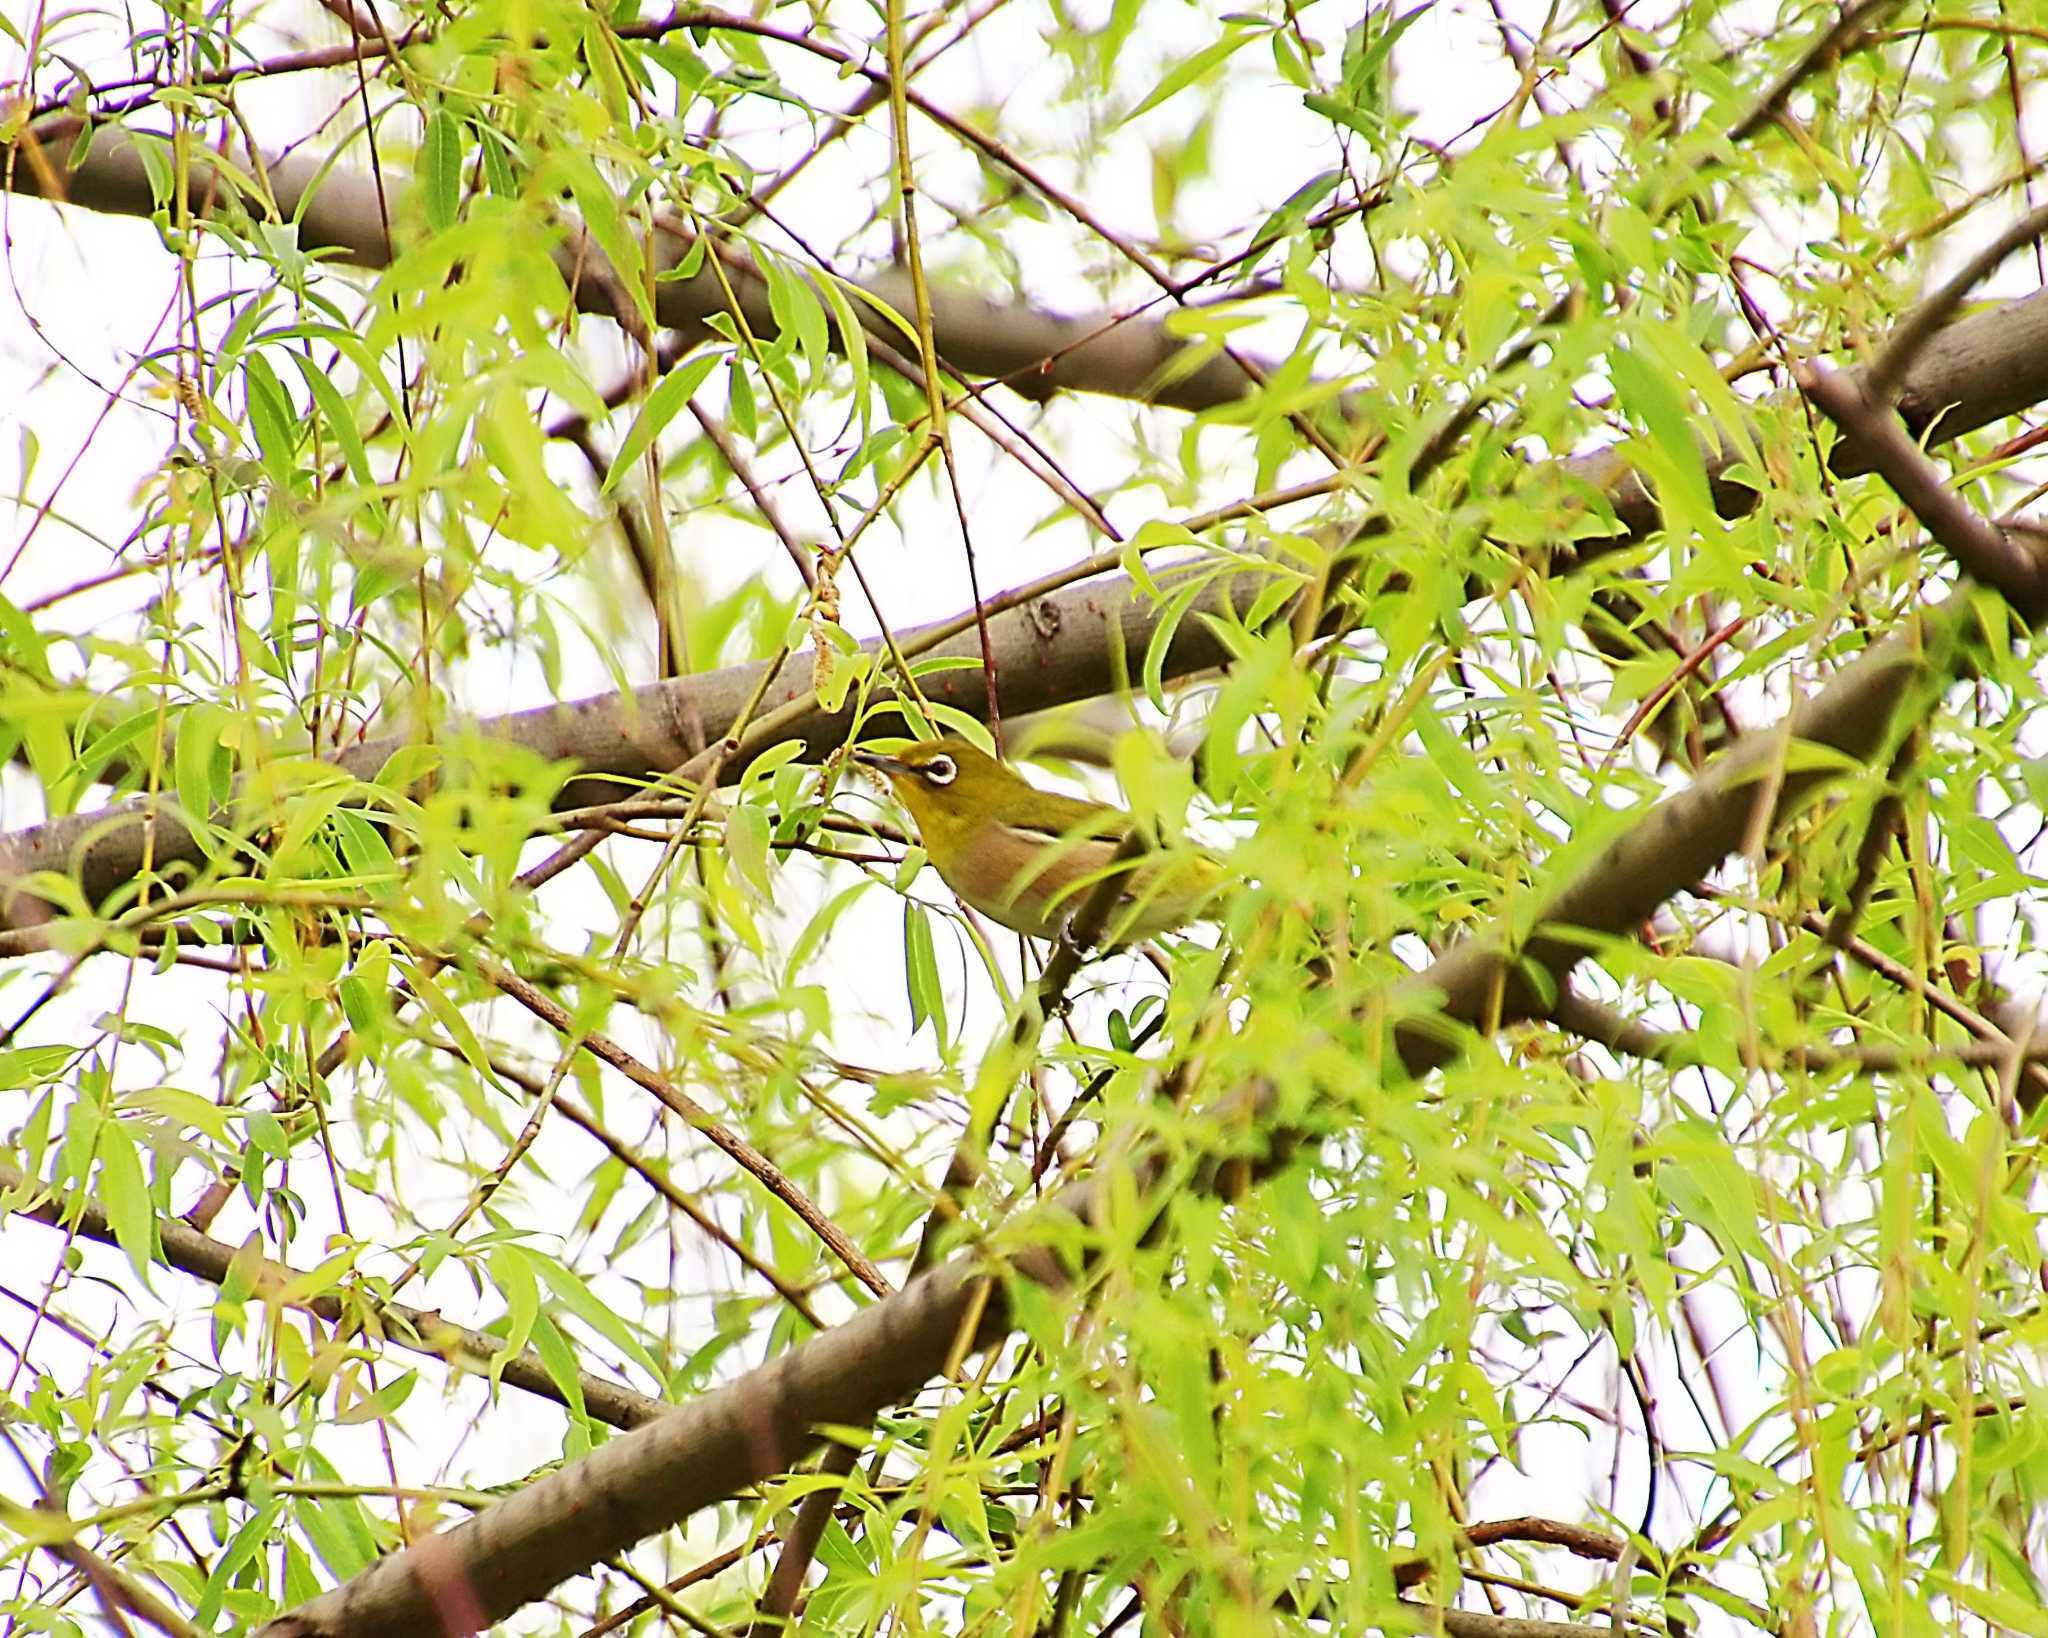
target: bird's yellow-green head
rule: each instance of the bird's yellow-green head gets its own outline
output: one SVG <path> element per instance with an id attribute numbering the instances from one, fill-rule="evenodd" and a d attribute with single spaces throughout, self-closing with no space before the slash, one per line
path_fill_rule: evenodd
<path id="1" fill-rule="evenodd" d="M 892 755 L 857 749 L 855 760 L 885 775 L 917 827 L 920 842 L 940 876 L 964 902 L 1003 925 L 1037 938 L 1053 938 L 1108 868 L 1132 820 L 1119 809 L 1042 790 L 963 738 L 951 735 L 910 745 Z M 1152 936 L 1194 918 L 1222 880 L 1222 872 L 1204 855 L 1182 853 L 1117 864 L 1130 878 L 1130 886 L 1110 918 L 1108 943 L 1119 944 Z"/>
<path id="2" fill-rule="evenodd" d="M 1028 823 L 1036 813 L 1034 798 L 1065 807 L 1071 800 L 1037 790 L 1013 770 L 963 738 L 951 735 L 911 745 L 892 755 L 857 749 L 854 760 L 885 775 L 917 827 L 920 841 L 935 862 L 950 857 L 974 830 L 990 822 Z"/>

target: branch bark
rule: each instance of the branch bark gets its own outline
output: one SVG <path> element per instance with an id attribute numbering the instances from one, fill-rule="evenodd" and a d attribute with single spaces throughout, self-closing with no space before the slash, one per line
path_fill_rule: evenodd
<path id="1" fill-rule="evenodd" d="M 1894 407 L 1921 448 L 1936 447 L 2048 398 L 2048 289 L 1979 312 L 1943 328 L 1918 351 L 1904 377 Z M 1661 524 L 1661 513 L 1652 491 L 1619 451 L 1604 448 L 1558 462 L 1555 469 L 1563 481 L 1605 495 L 1623 528 L 1622 540 L 1643 537 Z M 1755 492 L 1729 477 L 1735 458 L 1725 452 L 1709 456 L 1707 467 L 1717 513 L 1726 518 L 1744 515 L 1755 505 Z M 1878 470 L 1878 452 L 1850 433 L 1829 454 L 1828 469 L 1846 479 Z M 1611 540 L 1582 541 L 1552 562 L 1567 565 L 1596 556 L 1618 542 Z M 1850 383 L 1861 381 L 1862 366 L 1839 372 Z"/>
<path id="2" fill-rule="evenodd" d="M 2048 561 L 2039 549 L 2041 531 L 2034 526 L 2003 527 L 1982 516 L 1948 482 L 1938 467 L 1924 456 L 1884 406 L 1868 397 L 1865 386 L 1844 373 L 1810 368 L 1799 373 L 1802 390 L 1833 421 L 1846 440 L 1854 441 L 1917 519 L 1967 573 L 1998 590 L 2030 626 L 2048 612 Z"/>
<path id="3" fill-rule="evenodd" d="M 557 797 L 565 810 L 616 799 L 689 760 L 694 722 L 714 741 L 725 736 L 759 683 L 765 663 L 750 664 L 458 725 L 446 737 L 469 733 L 517 744 L 549 760 L 572 760 L 585 771 Z M 988 619 L 1006 718 L 1111 692 L 1134 675 L 1162 620 L 1162 611 L 1137 594 L 1126 576 L 1106 576 L 1021 603 Z M 34 872 L 75 873 L 88 902 L 96 906 L 136 879 L 147 856 L 156 870 L 197 863 L 204 856 L 195 837 L 172 809 L 138 800 L 0 835 L 0 928 L 33 926 L 49 918 L 51 906 L 23 885 Z M 1260 576 L 1238 576 L 1213 584 L 1175 626 L 1164 660 L 1163 676 L 1174 679 L 1222 664 L 1229 653 L 1206 616 L 1241 616 L 1264 583 Z M 799 742 L 814 760 L 843 745 L 855 721 L 853 705 L 828 713 L 814 703 L 778 737 Z M 981 718 L 987 711 L 986 687 L 979 667 L 938 671 L 920 679 L 926 698 Z M 981 658 L 971 619 L 963 617 L 899 635 L 903 652 Z M 811 652 L 805 649 L 784 664 L 755 713 L 761 718 L 811 696 Z M 363 743 L 334 759 L 339 769 L 369 781 L 410 739 L 398 736 Z M 735 780 L 766 745 L 745 743 L 724 758 L 720 777 Z"/>
<path id="4" fill-rule="evenodd" d="M 477 1631 L 640 1539 L 789 1466 L 816 1443 L 818 1424 L 866 1424 L 876 1412 L 913 1394 L 975 1333 L 978 1312 L 996 1336 L 1006 1315 L 999 1288 L 962 1258 L 924 1275 L 840 1326 L 541 1480 L 449 1530 L 380 1560 L 347 1583 L 261 1629 L 263 1638 L 296 1638 L 348 1634 L 352 1638 L 408 1638 L 415 1633 Z"/>
<path id="5" fill-rule="evenodd" d="M 1106 311 L 1069 316 L 933 289 L 934 329 L 947 366 L 968 375 L 999 379 L 1023 397 L 1042 400 L 1061 390 L 1096 392 L 1195 411 L 1237 401 L 1249 387 L 1243 370 L 1225 358 L 1191 359 L 1188 344 L 1171 337 L 1160 320 Z M 79 125 L 69 116 L 37 123 L 12 144 L 0 144 L 0 184 L 18 194 L 60 201 L 105 214 L 150 217 L 158 208 L 136 140 L 118 127 L 101 127 L 75 162 L 70 156 Z M 298 248 L 363 270 L 386 267 L 394 254 L 373 178 L 339 166 L 322 173 L 323 158 L 295 151 L 265 165 L 281 218 L 298 223 Z M 688 234 L 665 228 L 655 232 L 650 267 L 631 270 L 636 278 L 651 275 L 655 321 L 665 328 L 694 332 L 728 305 L 718 274 L 706 264 L 687 280 L 672 276 L 692 244 Z M 552 254 L 580 310 L 636 328 L 638 312 L 620 310 L 624 290 L 599 246 L 571 221 Z M 859 281 L 870 301 L 853 300 L 865 328 L 881 341 L 900 344 L 904 334 L 871 305 L 878 301 L 899 315 L 914 311 L 913 291 L 907 275 L 884 273 Z M 764 338 L 778 330 L 766 281 L 749 258 L 724 247 L 720 258 L 751 330 Z M 240 191 L 194 154 L 190 190 L 196 212 L 215 214 Z"/>
<path id="6" fill-rule="evenodd" d="M 1665 900 L 1689 887 L 1843 771 L 1839 760 L 1813 755 L 1817 748 L 1863 763 L 1883 749 L 1904 707 L 1922 703 L 1924 686 L 1962 646 L 1975 590 L 1966 581 L 1948 602 L 1911 618 L 1902 630 L 1878 642 L 1769 732 L 1750 734 L 1720 757 L 1693 785 L 1653 805 L 1515 928 L 1473 938 L 1448 952 L 1405 988 L 1395 1012 L 1415 1015 L 1396 1029 L 1403 1059 L 1416 1072 L 1448 1062 L 1459 1038 L 1443 1026 L 1487 1027 L 1548 1013 L 1566 991 L 1569 973 L 1602 938 L 1633 937 Z"/>

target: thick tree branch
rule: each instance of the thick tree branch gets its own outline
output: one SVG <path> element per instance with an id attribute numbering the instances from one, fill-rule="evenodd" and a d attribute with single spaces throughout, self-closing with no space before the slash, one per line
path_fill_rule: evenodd
<path id="1" fill-rule="evenodd" d="M 691 717 L 722 734 L 758 679 L 758 667 L 737 667 L 615 695 L 474 722 L 474 731 L 524 745 L 549 758 L 569 758 L 611 785 L 577 781 L 563 793 L 566 806 L 597 802 L 617 794 L 617 784 L 657 777 L 681 764 Z M 1917 352 L 1906 375 L 1896 408 L 1923 444 L 1951 439 L 2048 395 L 2048 290 L 1947 326 Z M 1108 640 L 1120 635 L 1125 655 L 1141 654 L 1156 624 L 1157 613 L 1137 605 L 1127 579 L 1108 576 L 1040 597 L 990 622 L 1006 716 L 1106 693 L 1130 673 L 1112 658 Z M 0 929 L 41 919 L 41 903 L 17 897 L 20 879 L 32 871 L 78 869 L 87 900 L 96 905 L 134 876 L 143 858 L 141 810 L 134 804 L 108 813 L 78 815 L 0 838 Z M 1655 497 L 1616 453 L 1572 457 L 1556 468 L 1565 482 L 1604 491 L 1628 535 L 1647 533 L 1660 522 Z M 1205 623 L 1191 616 L 1175 630 L 1163 674 L 1175 678 L 1222 663 L 1226 652 Z M 980 657 L 968 616 L 905 636 L 906 653 L 938 652 Z M 927 692 L 974 715 L 987 710 L 980 672 L 949 671 L 928 679 Z M 1852 425 L 1831 455 L 1832 468 L 1843 477 L 1873 470 L 1886 452 Z M 811 712 L 789 730 L 816 757 L 842 742 L 850 715 Z M 174 817 L 159 816 L 154 858 L 165 865 L 195 862 L 199 849 Z M 799 654 L 762 702 L 762 716 L 801 698 L 809 668 Z M 339 764 L 359 777 L 372 777 L 401 743 L 387 739 L 344 752 Z M 1713 466 L 1715 503 L 1728 516 L 1749 510 L 1756 497 Z M 1580 541 L 1565 558 L 1587 559 L 1614 542 Z M 758 747 L 743 749 L 725 764 L 729 778 L 742 770 Z M 337 187 L 346 193 L 345 177 L 321 189 L 319 211 Z M 333 231 L 309 215 L 308 233 Z M 1847 389 L 1857 378 L 1851 369 L 1836 377 Z"/>
<path id="2" fill-rule="evenodd" d="M 1545 897 L 1517 929 L 1468 940 L 1440 959 L 1404 989 L 1403 1005 L 1414 1016 L 1396 1031 L 1404 1059 L 1417 1071 L 1450 1059 L 1458 1033 L 1446 1023 L 1488 1029 L 1519 1018 L 1546 1015 L 1564 993 L 1569 972 L 1603 939 L 1633 937 L 1661 903 L 1701 880 L 1740 848 L 1762 814 L 1773 824 L 1841 770 L 1841 763 L 1812 754 L 1819 747 L 1860 763 L 1883 751 L 1898 722 L 1902 704 L 1920 698 L 1929 680 L 1946 674 L 1967 629 L 1973 592 L 1967 583 L 1948 603 L 1918 616 L 1840 671 L 1773 732 L 1751 734 L 1725 753 L 1692 786 L 1653 805 L 1598 855 L 1598 860 Z"/>
<path id="3" fill-rule="evenodd" d="M 1221 357 L 1186 363 L 1189 345 L 1170 336 L 1161 320 L 1104 312 L 1069 317 L 934 289 L 934 329 L 947 366 L 973 376 L 1000 379 L 1025 398 L 1042 399 L 1062 390 L 1106 393 L 1186 409 L 1201 409 L 1243 398 L 1249 384 L 1241 367 Z M 77 122 L 66 118 L 38 123 L 12 144 L 0 144 L 0 182 L 18 194 L 58 200 L 106 214 L 148 217 L 158 208 L 135 138 L 111 125 L 96 131 L 85 154 L 71 162 Z M 265 163 L 280 217 L 298 222 L 298 248 L 359 268 L 380 269 L 393 259 L 374 181 L 368 175 L 339 167 L 320 175 L 321 158 L 300 152 Z M 721 279 L 707 263 L 685 280 L 672 276 L 691 246 L 691 236 L 662 227 L 652 248 L 653 308 L 659 325 L 688 332 L 728 306 Z M 598 245 L 570 223 L 553 255 L 581 311 L 637 325 L 637 314 L 619 311 L 623 289 Z M 750 329 L 764 339 L 778 331 L 766 281 L 747 257 L 721 246 L 721 262 Z M 904 333 L 873 307 L 879 302 L 900 315 L 915 310 L 908 276 L 885 271 L 859 283 L 871 301 L 854 300 L 864 326 L 883 342 L 900 343 Z M 239 191 L 195 153 L 190 190 L 196 212 L 216 215 Z"/>
<path id="4" fill-rule="evenodd" d="M 1615 1632 L 1614 1625 L 1604 1618 L 1578 1622 L 1557 1622 L 1426 1605 L 1405 1599 L 1402 1607 L 1412 1612 L 1418 1633 L 1440 1631 L 1452 1638 L 1595 1638 Z"/>
<path id="5" fill-rule="evenodd" d="M 2034 1065 L 2048 1058 L 2048 1032 L 2021 1042 L 2006 1035 L 1950 1045 L 1925 1042 L 1798 1043 L 1767 1058 L 1765 1067 L 1823 1072 L 1845 1068 L 1861 1074 L 1933 1073 L 1952 1065 L 1997 1069 L 2018 1065 Z M 1705 1065 L 1712 1058 L 1692 1033 L 1659 1030 L 1623 1016 L 1573 991 L 1553 1010 L 1552 1021 L 1569 1032 L 1606 1046 L 1618 1054 L 1642 1058 L 1672 1067 Z"/>
<path id="6" fill-rule="evenodd" d="M 1807 369 L 1800 373 L 1801 389 L 1860 450 L 1934 539 L 1955 559 L 1965 572 L 1998 590 L 2030 626 L 2048 612 L 2048 559 L 2039 548 L 2040 530 L 2002 526 L 1984 517 L 1947 483 L 1942 473 L 1907 436 L 1897 418 L 1867 396 L 1861 384 L 1846 373 Z"/>
<path id="7" fill-rule="evenodd" d="M 968 1339 L 994 1340 L 1007 1316 L 999 1288 L 963 1257 L 917 1279 L 835 1329 L 595 1452 L 455 1527 L 381 1560 L 342 1586 L 262 1629 L 265 1638 L 348 1634 L 352 1638 L 409 1638 L 421 1632 L 470 1630 L 506 1615 L 631 1544 L 790 1466 L 817 1441 L 818 1424 L 861 1424 L 920 1389 Z M 446 1624 L 456 1609 L 474 1612 L 458 1626 Z"/>
<path id="8" fill-rule="evenodd" d="M 585 771 L 558 795 L 558 806 L 572 808 L 609 800 L 686 762 L 695 721 L 715 740 L 725 735 L 759 684 L 763 663 L 750 664 L 469 723 L 450 731 L 450 741 L 466 731 L 521 746 L 548 760 L 572 760 Z M 1006 718 L 1110 692 L 1135 675 L 1162 616 L 1123 576 L 1106 576 L 1044 596 L 991 600 L 990 637 L 997 660 L 1002 708 Z M 149 809 L 137 800 L 109 810 L 79 814 L 0 836 L 0 927 L 33 925 L 49 916 L 44 901 L 22 891 L 22 880 L 38 870 L 75 875 L 94 906 L 135 880 L 145 856 Z M 1244 612 L 1263 583 L 1260 576 L 1239 576 L 1211 586 L 1173 630 L 1162 673 L 1170 679 L 1215 667 L 1228 652 L 1205 616 Z M 786 663 L 759 704 L 756 720 L 793 706 L 798 710 L 777 738 L 798 741 L 815 760 L 843 744 L 855 721 L 852 703 L 830 713 L 798 703 L 811 698 L 808 649 Z M 919 683 L 926 698 L 981 717 L 988 706 L 979 668 L 932 672 Z M 905 654 L 980 656 L 970 616 L 900 634 Z M 158 809 L 148 855 L 158 870 L 193 865 L 203 856 L 196 840 L 171 810 Z M 355 746 L 334 760 L 348 774 L 369 781 L 410 740 L 396 736 Z M 725 757 L 721 777 L 735 780 L 764 746 L 748 743 Z"/>
<path id="9" fill-rule="evenodd" d="M 1926 448 L 1942 444 L 2048 398 L 2048 289 L 1967 317 L 1942 329 L 1915 354 L 1901 384 L 1895 407 L 1910 433 Z M 1623 533 L 1617 537 L 1579 541 L 1552 559 L 1557 568 L 1586 562 L 1623 543 L 1648 535 L 1662 524 L 1660 508 L 1648 485 L 1618 450 L 1607 449 L 1567 458 L 1553 468 L 1566 486 L 1582 486 L 1602 495 L 1614 511 Z M 1743 516 L 1756 505 L 1756 492 L 1732 479 L 1733 453 L 1710 454 L 1707 467 L 1715 509 L 1724 517 Z M 1876 451 L 1847 431 L 1829 456 L 1829 469 L 1838 477 L 1855 477 L 1877 469 Z M 1851 367 L 1839 373 L 1852 382 L 1860 378 L 1860 370 Z"/>

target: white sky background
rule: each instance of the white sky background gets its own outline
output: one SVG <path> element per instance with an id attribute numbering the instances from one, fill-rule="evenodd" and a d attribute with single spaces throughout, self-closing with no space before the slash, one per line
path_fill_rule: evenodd
<path id="1" fill-rule="evenodd" d="M 137 377 L 110 408 L 107 395 L 144 351 L 163 345 L 176 265 L 150 223 L 4 199 L 6 297 L 0 301 L 0 491 L 19 490 L 23 433 L 41 447 L 23 504 L 0 516 L 0 592 L 19 606 L 99 571 L 135 523 L 137 484 L 158 469 L 172 425 L 167 402 Z M 1328 122 L 1307 112 L 1255 44 L 1220 115 L 1215 178 L 1184 197 L 1183 225 L 1223 237 L 1245 229 L 1332 161 Z M 1505 102 L 1516 84 L 1484 0 L 1445 0 L 1399 46 L 1397 96 L 1419 136 L 1447 143 Z M 920 80 L 922 90 L 950 108 L 1001 102 L 1009 120 L 1036 109 L 1047 148 L 1080 143 L 1097 111 L 1060 103 L 1062 76 L 1036 37 L 1045 13 L 1014 0 Z M 1071 516 L 1031 532 L 1052 508 L 1046 491 L 955 421 L 985 593 L 1016 584 L 1102 548 Z M 407 1411 L 408 1433 L 435 1446 L 400 1453 L 402 1472 L 480 1482 L 511 1478 L 558 1454 L 560 1417 L 523 1396 L 473 1419 L 482 1392 L 472 1381 L 439 1420 Z M 926 486 L 866 540 L 860 560 L 897 628 L 955 613 L 971 601 L 949 501 Z M 829 968 L 837 997 L 862 996 L 875 1017 L 844 1049 L 861 1061 L 904 1067 L 930 1061 L 929 1034 L 905 1047 L 898 905 L 874 890 L 836 936 Z M 1012 410 L 1057 450 L 1082 487 L 1112 487 L 1132 466 L 1133 439 L 1146 438 L 1173 463 L 1181 418 L 1069 394 L 1043 410 Z M 1611 1451 L 1564 1430 L 1534 1428 L 1525 1439 L 1523 1473 L 1497 1466 L 1474 1501 L 1475 1516 L 1578 1516 L 1588 1495 L 1604 1495 Z M 880 171 L 886 123 L 872 115 L 866 130 L 812 169 L 777 205 L 825 247 L 859 224 L 867 205 L 845 181 Z M 1143 235 L 1151 226 L 1148 143 L 1171 143 L 1181 114 L 1171 104 L 1135 123 L 1082 179 L 1049 166 L 1118 226 Z M 208 1090 L 216 1051 L 193 1009 L 213 1007 L 217 989 L 176 973 L 134 982 L 132 1012 L 191 1041 L 170 1082 Z M 759 531 L 707 514 L 674 521 L 676 540 L 714 583 L 764 571 L 786 590 L 795 577 Z M 1214 38 L 1216 11 L 1153 0 L 1129 55 L 1123 103 L 1136 102 L 1166 63 Z M 1102 300 L 1089 267 L 1074 261 L 1067 223 L 1017 235 L 1038 304 L 1056 311 L 1092 311 Z M 266 140 L 301 136 L 348 93 L 340 80 L 302 76 L 243 96 Z M 496 713 L 549 698 L 538 670 L 481 647 L 461 683 L 474 709 Z M 112 9 L 64 24 L 66 55 L 110 77 L 125 74 L 126 20 Z M 57 1237 L 14 1219 L 0 1226 L 0 1265 L 15 1292 L 39 1290 Z M 201 1359 L 211 1291 L 159 1270 L 151 1283 Z M 42 1018 L 37 1039 L 85 1040 L 94 1016 L 117 999 L 95 979 Z M 302 1269 L 318 1261 L 328 1231 L 326 1188 L 309 1161 L 294 1170 L 315 1217 L 290 1254 Z M 973 1053 L 999 1021 L 985 983 L 953 993 L 953 1029 Z M 123 1335 L 140 1319 L 110 1287 L 71 1286 L 63 1304 Z M 273 10 L 279 51 L 340 38 L 333 20 L 311 6 Z M 463 1277 L 409 1289 L 406 1299 L 471 1324 L 488 1321 Z M 772 44 L 766 49 L 797 88 L 845 103 L 857 87 Z M 161 578 L 143 575 L 78 604 L 116 631 Z M 1247 491 L 1250 466 L 1214 433 L 1211 505 Z M 572 1133 L 558 1142 L 566 1222 L 595 1150 Z M 41 817 L 28 781 L 0 769 L 0 829 Z M 442 1173 L 410 1205 L 427 1222 L 444 1220 L 460 1206 L 467 1187 Z M 12 1016 L 49 968 L 16 962 L 0 973 L 0 1017 Z M 611 675 L 601 656 L 573 653 L 565 673 L 569 696 L 603 691 Z M 941 194 L 947 166 L 965 167 L 949 139 L 913 120 Z M 35 1340 L 36 1363 L 61 1373 L 83 1364 L 75 1347 L 44 1328 Z M 1325 2 L 1302 13 L 1309 32 L 1334 43 L 1357 12 Z M 1632 1442 L 1616 1504 L 1631 1525 L 1641 1501 L 1641 1445 Z M 1618 1386 L 1611 1372 L 1587 1368 L 1572 1378 L 1572 1391 L 1612 1410 Z M 822 533 L 806 490 L 786 480 L 777 492 L 800 531 Z M 252 288 L 264 274 L 213 262 L 202 270 L 212 287 Z M 1147 519 L 1146 494 L 1119 496 L 1110 515 L 1127 532 Z M 874 624 L 849 576 L 843 582 L 846 626 L 865 635 Z M 651 626 L 624 663 L 636 683 L 652 676 Z M 1658 1361 L 1667 1427 L 1685 1423 L 1666 1360 Z M 573 452 L 561 452 L 556 475 L 587 498 L 588 476 Z M 0 1338 L 13 1348 L 27 1332 L 24 1314 L 0 1302 Z M 160 1072 L 124 1047 L 121 1079 L 146 1084 Z M 236 1242 L 252 1225 L 239 1201 L 213 1231 Z M 582 321 L 580 341 L 618 358 L 602 323 Z M 1506 14 L 1540 28 L 1547 5 L 1508 0 Z M 638 882 L 653 859 L 646 849 L 619 854 L 627 879 Z M 133 1280 L 115 1254 L 85 1248 L 115 1283 Z M 797 154 L 763 145 L 752 156 L 764 175 Z M 574 906 L 556 893 L 557 930 L 572 949 Z M 1534 1374 L 1547 1381 L 1579 1346 L 1571 1337 Z M 19 50 L 0 42 L 0 82 L 21 73 Z M 705 1250 L 708 1284 L 730 1279 L 714 1247 Z M 21 1475 L 0 1464 L 0 1493 L 21 1497 Z M 25 24 L 28 0 L 0 0 L 0 13 Z M 941 935 L 941 971 L 961 972 L 958 954 Z M 1667 1536 L 1685 1513 L 1666 1490 Z M 363 1431 L 364 1474 L 382 1470 Z M 20 1112 L 0 1100 L 0 1129 L 15 1126 Z M 357 1215 L 354 1230 L 373 1240 L 382 1226 Z M 385 1377 L 421 1362 L 392 1353 Z M 36 507 L 52 505 L 20 551 Z M 941 213 L 925 210 L 925 232 L 943 229 Z M 616 1130 L 633 1132 L 635 1117 L 614 1113 Z"/>

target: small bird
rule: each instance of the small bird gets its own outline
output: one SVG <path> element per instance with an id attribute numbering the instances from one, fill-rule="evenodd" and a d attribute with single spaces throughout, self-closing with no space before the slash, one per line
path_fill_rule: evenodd
<path id="1" fill-rule="evenodd" d="M 999 924 L 1035 938 L 1054 939 L 1084 904 L 1130 830 L 1132 816 L 1120 809 L 1044 791 L 961 737 L 947 736 L 911 745 L 894 755 L 856 749 L 854 760 L 885 775 L 915 822 L 921 843 L 942 879 L 962 901 Z M 1107 920 L 1099 946 L 1113 948 L 1141 941 L 1199 918 L 1226 878 L 1217 861 L 1196 849 L 1144 854 L 1120 866 L 1131 880 Z"/>

